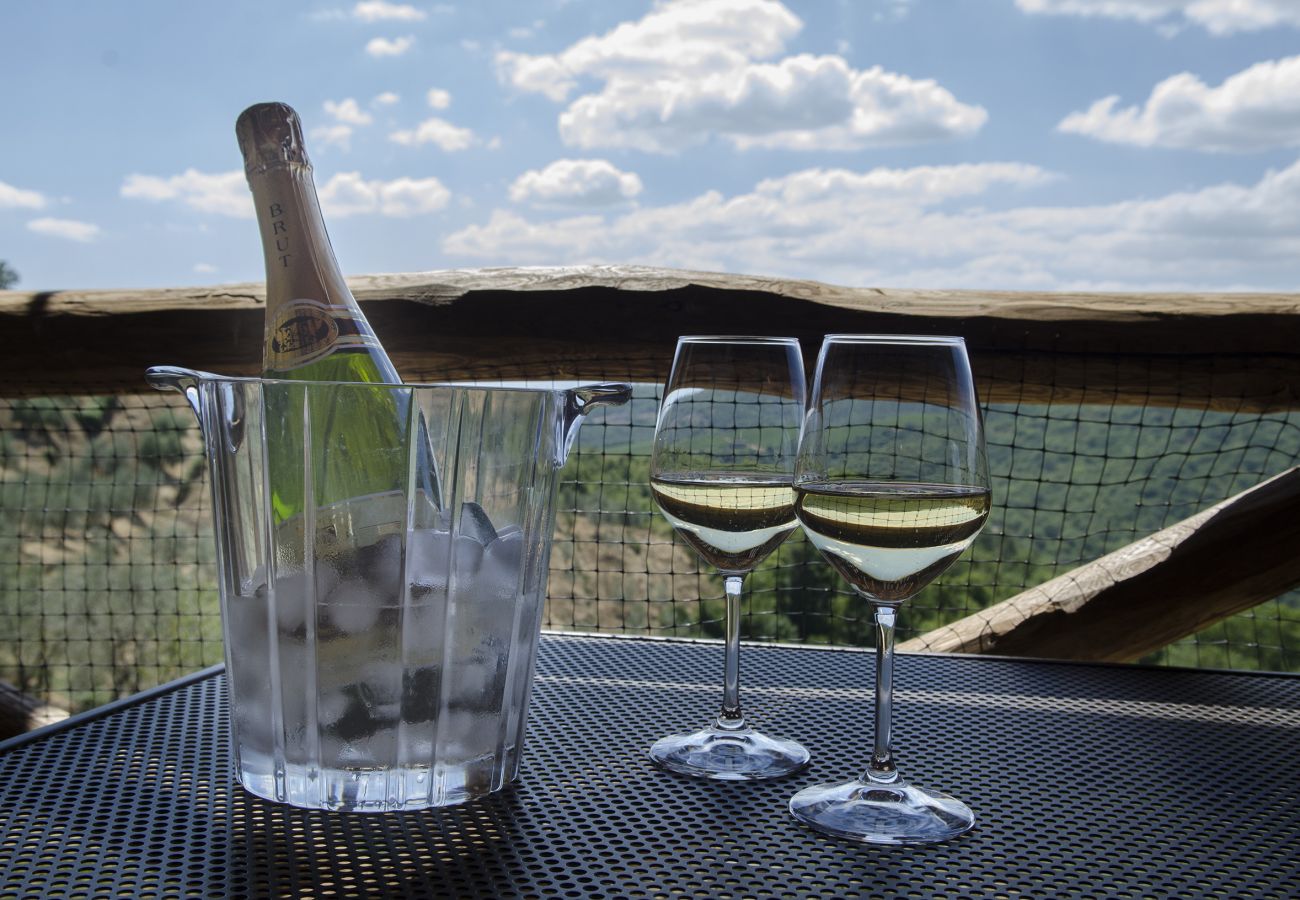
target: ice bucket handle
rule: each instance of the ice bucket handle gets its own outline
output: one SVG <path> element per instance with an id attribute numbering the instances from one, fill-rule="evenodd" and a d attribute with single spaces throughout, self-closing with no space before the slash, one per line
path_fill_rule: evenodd
<path id="1" fill-rule="evenodd" d="M 201 400 L 199 386 L 203 381 L 218 378 L 208 373 L 172 366 L 155 366 L 147 369 L 145 375 L 146 381 L 157 390 L 174 390 L 182 393 L 202 424 Z"/>
<path id="2" fill-rule="evenodd" d="M 557 454 L 555 462 L 557 468 L 564 465 L 581 423 L 581 418 L 596 407 L 622 405 L 631 399 L 631 385 L 624 383 L 600 383 L 571 389 L 564 392 L 565 398 L 562 420 L 558 424 L 560 430 L 557 436 Z"/>

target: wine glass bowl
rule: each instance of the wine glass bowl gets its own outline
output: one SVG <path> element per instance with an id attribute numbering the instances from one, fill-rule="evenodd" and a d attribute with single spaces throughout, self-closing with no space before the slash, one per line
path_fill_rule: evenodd
<path id="1" fill-rule="evenodd" d="M 743 579 L 797 527 L 792 482 L 804 405 L 805 383 L 799 343 L 791 338 L 712 336 L 680 337 L 657 419 L 650 469 L 652 494 L 662 514 L 689 546 L 724 577 L 726 604 L 723 703 L 716 720 L 698 731 L 665 737 L 650 747 L 650 760 L 670 771 L 691 776 L 729 780 L 767 779 L 790 774 L 806 766 L 809 752 L 797 743 L 765 735 L 750 726 L 741 711 L 739 696 L 739 608 Z"/>
<path id="2" fill-rule="evenodd" d="M 873 609 L 876 624 L 877 664 L 874 747 L 866 773 L 856 780 L 808 787 L 790 799 L 792 815 L 821 831 L 854 840 L 876 843 L 923 843 L 950 838 L 973 828 L 974 814 L 959 800 L 909 784 L 897 769 L 891 752 L 894 630 L 898 608 L 951 565 L 974 540 L 987 520 L 991 502 L 982 421 L 963 340 L 958 337 L 827 335 L 821 350 L 795 472 L 796 514 L 809 539 L 828 562 Z"/>

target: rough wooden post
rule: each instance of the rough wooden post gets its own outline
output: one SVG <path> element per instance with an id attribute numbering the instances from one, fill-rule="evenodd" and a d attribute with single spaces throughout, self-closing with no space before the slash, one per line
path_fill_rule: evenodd
<path id="1" fill-rule="evenodd" d="M 1300 467 L 1295 467 L 1178 523 L 986 609 L 900 644 L 899 650 L 988 653 L 1087 660 L 1130 661 L 1300 585 Z"/>
<path id="2" fill-rule="evenodd" d="M 11 737 L 44 725 L 63 720 L 69 716 L 68 711 L 46 703 L 22 692 L 17 688 L 4 682 L 0 682 L 0 739 Z"/>

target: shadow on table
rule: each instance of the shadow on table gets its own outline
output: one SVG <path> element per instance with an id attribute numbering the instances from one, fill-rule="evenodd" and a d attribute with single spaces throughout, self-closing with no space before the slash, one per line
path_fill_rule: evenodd
<path id="1" fill-rule="evenodd" d="M 519 799 L 514 789 L 461 806 L 411 813 L 360 814 L 301 810 L 264 801 L 240 791 L 240 801 L 232 810 L 228 881 L 240 896 L 292 897 L 311 896 L 358 897 L 506 897 L 520 892 L 546 893 L 546 885 L 527 886 L 530 874 L 516 852 L 523 840 L 517 825 Z"/>

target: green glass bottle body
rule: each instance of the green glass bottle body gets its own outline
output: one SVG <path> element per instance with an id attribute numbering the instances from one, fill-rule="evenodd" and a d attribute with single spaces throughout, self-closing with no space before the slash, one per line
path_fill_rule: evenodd
<path id="1" fill-rule="evenodd" d="M 320 509 L 358 498 L 399 493 L 407 487 L 407 409 L 400 392 L 384 388 L 365 389 L 364 384 L 401 384 L 401 380 L 349 290 L 334 257 L 317 198 L 297 116 L 290 107 L 277 103 L 252 106 L 241 115 L 236 126 L 261 234 L 267 274 L 263 374 L 268 380 L 351 383 L 335 390 L 269 383 L 263 388 L 271 511 L 277 524 L 301 516 L 309 502 Z"/>

